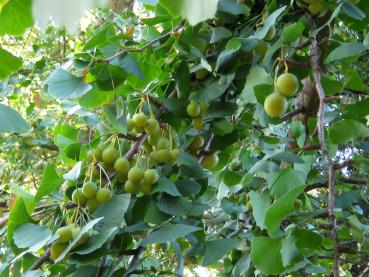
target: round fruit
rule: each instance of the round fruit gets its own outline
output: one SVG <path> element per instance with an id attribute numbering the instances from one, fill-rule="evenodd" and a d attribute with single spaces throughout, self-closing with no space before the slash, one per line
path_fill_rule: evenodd
<path id="1" fill-rule="evenodd" d="M 169 163 L 171 161 L 171 157 L 170 152 L 168 149 L 162 149 L 155 152 L 154 159 L 159 163 Z"/>
<path id="2" fill-rule="evenodd" d="M 153 146 L 154 145 L 155 145 L 159 142 L 160 138 L 160 134 L 150 134 L 148 137 L 148 143 Z"/>
<path id="3" fill-rule="evenodd" d="M 196 136 L 192 142 L 190 146 L 191 151 L 192 150 L 196 150 L 202 148 L 204 144 L 204 140 L 202 136 Z"/>
<path id="4" fill-rule="evenodd" d="M 59 235 L 58 242 L 68 242 L 72 240 L 73 239 L 72 232 L 72 226 L 68 226 L 70 225 L 62 227 L 61 227 L 55 232 Z"/>
<path id="5" fill-rule="evenodd" d="M 110 147 L 105 148 L 102 153 L 102 158 L 103 162 L 107 164 L 108 165 L 113 165 L 118 156 L 118 152 L 117 151 L 113 146 L 108 146 Z"/>
<path id="6" fill-rule="evenodd" d="M 156 147 L 157 150 L 165 149 L 169 148 L 170 144 L 170 142 L 167 138 L 161 137 L 163 138 L 160 138 L 158 142 L 155 147 Z"/>
<path id="7" fill-rule="evenodd" d="M 199 104 L 195 102 L 191 102 L 191 103 L 187 105 L 187 114 L 191 117 L 198 117 L 200 115 L 201 109 L 200 105 Z"/>
<path id="8" fill-rule="evenodd" d="M 144 180 L 145 181 L 141 182 L 140 187 L 141 191 L 143 194 L 147 195 L 151 194 L 152 190 L 152 184 L 149 183 Z"/>
<path id="9" fill-rule="evenodd" d="M 50 255 L 51 259 L 55 261 L 60 255 L 67 247 L 67 244 L 58 242 L 55 242 L 51 245 L 50 250 Z"/>
<path id="10" fill-rule="evenodd" d="M 194 128 L 195 129 L 199 131 L 201 131 L 203 129 L 204 125 L 204 123 L 203 123 L 201 118 L 195 118 L 192 120 L 192 124 Z"/>
<path id="11" fill-rule="evenodd" d="M 263 42 L 261 42 L 261 43 L 257 45 L 254 49 L 254 52 L 259 55 L 263 57 L 266 53 L 268 49 L 268 44 Z"/>
<path id="12" fill-rule="evenodd" d="M 241 163 L 239 163 L 241 162 L 237 160 L 233 160 L 229 165 L 229 169 L 232 171 L 234 171 L 240 168 Z"/>
<path id="13" fill-rule="evenodd" d="M 285 73 L 281 75 L 277 78 L 277 80 L 276 85 L 279 92 L 284 96 L 291 96 L 295 94 L 298 90 L 299 86 L 298 80 L 295 75 L 294 75 L 290 73 Z"/>
<path id="14" fill-rule="evenodd" d="M 311 14 L 316 15 L 320 13 L 321 13 L 324 8 L 324 3 L 322 2 L 316 1 L 318 2 L 311 2 L 313 3 L 309 4 L 308 9 Z"/>
<path id="15" fill-rule="evenodd" d="M 127 129 L 128 131 L 132 131 L 134 129 L 135 125 L 133 119 L 129 118 L 127 120 Z"/>
<path id="16" fill-rule="evenodd" d="M 157 243 L 153 244 L 154 251 L 155 250 L 160 250 L 161 249 L 161 245 Z"/>
<path id="17" fill-rule="evenodd" d="M 294 203 L 294 207 L 296 210 L 300 210 L 301 209 L 303 204 L 301 200 L 300 199 L 296 199 Z"/>
<path id="18" fill-rule="evenodd" d="M 120 157 L 115 161 L 114 166 L 114 168 L 116 172 L 121 174 L 123 175 L 127 173 L 130 167 L 130 163 L 129 162 L 126 158 L 122 157 Z"/>
<path id="19" fill-rule="evenodd" d="M 125 183 L 124 188 L 127 193 L 129 193 L 133 194 L 137 193 L 138 189 L 138 185 L 129 180 L 128 179 Z"/>
<path id="20" fill-rule="evenodd" d="M 216 166 L 219 160 L 218 155 L 214 153 L 215 154 L 209 155 L 204 157 L 201 162 L 202 166 L 206 169 L 211 169 Z"/>
<path id="21" fill-rule="evenodd" d="M 140 112 L 140 113 L 135 114 L 132 119 L 133 119 L 134 125 L 137 128 L 144 128 L 147 122 L 147 117 L 144 113 Z"/>
<path id="22" fill-rule="evenodd" d="M 341 264 L 343 265 L 341 266 L 344 271 L 346 271 L 350 269 L 350 265 L 346 263 L 345 264 Z"/>
<path id="23" fill-rule="evenodd" d="M 87 154 L 87 159 L 89 162 L 98 161 L 101 159 L 102 153 L 101 149 L 91 149 L 93 150 L 89 150 Z"/>
<path id="24" fill-rule="evenodd" d="M 170 151 L 171 160 L 174 161 L 176 161 L 179 155 L 180 151 L 179 149 L 174 149 Z"/>
<path id="25" fill-rule="evenodd" d="M 91 198 L 87 200 L 86 206 L 88 211 L 91 215 L 93 213 L 99 208 L 100 204 L 96 199 L 97 198 Z"/>
<path id="26" fill-rule="evenodd" d="M 276 28 L 273 24 L 269 29 L 265 37 L 265 40 L 269 41 L 273 39 L 275 37 L 276 33 Z"/>
<path id="27" fill-rule="evenodd" d="M 143 132 L 144 131 L 144 127 L 135 127 L 134 129 L 135 133 L 139 134 Z"/>
<path id="28" fill-rule="evenodd" d="M 144 170 L 137 166 L 133 166 L 128 172 L 128 180 L 136 184 L 139 184 L 143 178 L 144 176 Z"/>
<path id="29" fill-rule="evenodd" d="M 91 198 L 95 196 L 98 189 L 96 184 L 94 182 L 90 181 L 84 184 L 82 188 L 83 195 L 88 198 Z"/>
<path id="30" fill-rule="evenodd" d="M 284 114 L 287 108 L 287 102 L 286 98 L 279 93 L 278 92 L 274 92 L 272 93 L 266 97 L 264 104 L 264 109 L 267 114 L 272 117 L 279 117 Z"/>
<path id="31" fill-rule="evenodd" d="M 196 79 L 198 80 L 202 80 L 206 78 L 208 76 L 209 72 L 210 71 L 208 71 L 204 68 L 202 68 L 198 70 L 195 73 Z"/>
<path id="32" fill-rule="evenodd" d="M 149 184 L 151 185 L 157 182 L 159 178 L 159 176 L 158 172 L 154 169 L 147 169 L 144 173 L 144 182 Z"/>
<path id="33" fill-rule="evenodd" d="M 96 200 L 100 203 L 106 203 L 110 201 L 112 197 L 112 191 L 110 189 L 106 188 L 101 188 L 97 191 L 96 196 Z"/>
<path id="34" fill-rule="evenodd" d="M 151 118 L 147 120 L 147 125 L 146 123 L 145 129 L 146 133 L 150 134 L 156 134 L 160 132 L 160 125 L 158 121 L 154 118 Z"/>
<path id="35" fill-rule="evenodd" d="M 208 108 L 209 106 L 210 105 L 206 102 L 202 101 L 201 103 L 200 101 L 200 116 L 203 116 Z"/>
<path id="36" fill-rule="evenodd" d="M 247 209 L 250 210 L 252 209 L 252 205 L 251 201 L 248 201 L 246 204 Z"/>
<path id="37" fill-rule="evenodd" d="M 82 189 L 83 188 L 79 188 L 75 190 L 74 190 L 72 194 L 72 199 L 73 203 L 81 205 L 85 205 L 87 201 L 87 199 L 84 195 Z"/>

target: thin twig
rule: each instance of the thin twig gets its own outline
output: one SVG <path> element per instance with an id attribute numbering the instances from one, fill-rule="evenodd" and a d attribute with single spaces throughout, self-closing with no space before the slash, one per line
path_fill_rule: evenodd
<path id="1" fill-rule="evenodd" d="M 38 261 L 33 264 L 30 268 L 29 271 L 31 271 L 39 269 L 45 262 L 50 260 L 50 256 L 51 252 L 50 253 L 50 248 L 48 248 L 43 255 L 42 254 Z"/>
<path id="2" fill-rule="evenodd" d="M 281 117 L 280 122 L 282 122 L 286 121 L 290 119 L 296 115 L 297 115 L 304 112 L 304 108 L 302 107 L 300 108 L 295 109 Z"/>
<path id="3" fill-rule="evenodd" d="M 337 230 L 336 218 L 334 213 L 335 197 L 335 190 L 334 186 L 335 182 L 334 175 L 335 170 L 333 161 L 329 154 L 325 141 L 324 132 L 324 112 L 325 94 L 321 82 L 321 74 L 319 64 L 318 44 L 317 40 L 316 35 L 313 35 L 311 39 L 311 64 L 316 88 L 319 98 L 318 123 L 317 121 L 318 132 L 318 136 L 321 147 L 321 151 L 327 161 L 328 167 L 328 212 L 330 223 L 332 227 L 331 231 L 332 239 L 334 243 L 334 263 L 332 272 L 334 277 L 339 277 L 340 252 L 339 247 L 339 243 L 338 239 Z"/>

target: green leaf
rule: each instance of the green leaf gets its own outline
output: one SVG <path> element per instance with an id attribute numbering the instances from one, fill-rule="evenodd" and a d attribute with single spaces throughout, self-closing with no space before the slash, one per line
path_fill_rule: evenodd
<path id="1" fill-rule="evenodd" d="M 212 130 L 215 135 L 223 136 L 232 132 L 234 128 L 232 123 L 227 120 L 222 120 L 224 121 L 215 122 L 212 127 Z"/>
<path id="2" fill-rule="evenodd" d="M 325 76 L 322 76 L 321 82 L 326 96 L 328 96 L 340 93 L 342 91 L 343 87 L 343 83 L 339 81 L 330 79 Z"/>
<path id="3" fill-rule="evenodd" d="M 215 102 L 211 103 L 205 114 L 203 118 L 204 120 L 216 118 L 221 118 L 232 115 L 236 112 L 237 108 L 237 104 L 229 102 Z"/>
<path id="4" fill-rule="evenodd" d="M 358 91 L 361 91 L 365 89 L 365 85 L 362 79 L 357 71 L 353 69 L 348 69 L 345 73 L 345 82 L 344 86 L 346 89 L 350 89 Z"/>
<path id="5" fill-rule="evenodd" d="M 165 213 L 177 216 L 181 216 L 191 211 L 192 206 L 191 202 L 181 197 L 174 197 L 164 194 L 159 200 L 156 206 L 160 209 L 159 210 Z"/>
<path id="6" fill-rule="evenodd" d="M 174 240 L 178 238 L 183 237 L 193 232 L 200 230 L 200 228 L 193 226 L 181 224 L 167 224 L 162 228 L 149 234 L 148 236 L 139 243 L 139 246 L 144 246 L 151 243 L 164 243 L 168 241 Z"/>
<path id="7" fill-rule="evenodd" d="M 250 267 L 251 261 L 249 253 L 244 253 L 239 259 L 234 267 L 232 271 L 232 276 L 237 277 L 245 276 L 243 275 L 248 271 Z"/>
<path id="8" fill-rule="evenodd" d="M 258 103 L 262 104 L 263 106 L 266 97 L 274 91 L 274 85 L 266 84 L 259 84 L 261 85 L 256 85 L 254 88 L 254 93 Z"/>
<path id="9" fill-rule="evenodd" d="M 14 243 L 20 248 L 28 248 L 33 246 L 39 242 L 49 238 L 51 238 L 52 234 L 51 230 L 50 230 L 46 227 L 37 225 L 30 223 L 27 223 L 20 225 L 15 229 L 13 239 L 14 237 Z"/>
<path id="10" fill-rule="evenodd" d="M 228 38 L 232 36 L 232 32 L 230 31 L 226 28 L 221 26 L 222 27 L 216 27 L 212 29 L 211 40 L 210 38 L 210 43 L 215 43 L 223 39 Z"/>
<path id="11" fill-rule="evenodd" d="M 250 192 L 250 198 L 252 206 L 252 213 L 258 227 L 262 228 L 260 229 L 265 229 L 266 227 L 265 222 L 264 224 L 265 219 L 265 215 L 271 205 L 270 200 L 270 196 L 268 192 L 260 193 L 255 191 L 251 191 L 253 192 Z"/>
<path id="12" fill-rule="evenodd" d="M 173 75 L 174 78 L 176 82 L 177 91 L 179 99 L 180 98 L 187 98 L 190 93 L 191 89 L 190 82 L 190 70 L 188 65 L 186 62 L 182 61 L 177 68 Z M 172 99 L 170 98 L 166 98 L 166 100 Z"/>
<path id="13" fill-rule="evenodd" d="M 117 229 L 117 227 L 111 227 L 113 228 L 105 229 L 101 230 L 98 234 L 94 235 L 91 236 L 87 242 L 82 245 L 82 247 L 79 247 L 77 251 L 74 253 L 81 255 L 85 255 L 91 253 L 100 248 L 104 245 L 103 244 L 113 237 Z"/>
<path id="14" fill-rule="evenodd" d="M 33 195 L 21 187 L 16 184 L 12 183 L 10 186 L 10 192 L 22 198 L 26 207 L 28 214 L 30 214 L 31 215 L 33 211 L 35 206 L 34 197 Z"/>
<path id="15" fill-rule="evenodd" d="M 296 140 L 297 143 L 299 147 L 303 147 L 305 143 L 306 138 L 306 134 L 305 125 L 300 121 L 292 121 L 291 124 L 291 131 L 293 136 Z"/>
<path id="16" fill-rule="evenodd" d="M 0 80 L 3 79 L 8 76 L 17 71 L 22 65 L 22 59 L 19 58 L 14 56 L 9 52 L 5 50 L 2 48 L 0 48 L 0 58 L 1 62 L 0 73 Z"/>
<path id="17" fill-rule="evenodd" d="M 160 98 L 160 102 L 171 112 L 175 115 L 180 117 L 184 117 L 188 116 L 186 112 L 187 102 L 188 104 L 187 100 L 175 98 Z"/>
<path id="18" fill-rule="evenodd" d="M 218 73 L 223 73 L 228 71 L 235 70 L 234 69 L 238 62 L 238 55 L 239 49 L 226 49 L 223 51 L 218 55 L 215 67 L 215 71 Z"/>
<path id="19" fill-rule="evenodd" d="M 288 266 L 293 264 L 301 260 L 303 257 L 296 245 L 297 238 L 290 234 L 287 238 L 282 241 L 281 253 L 282 257 L 283 266 L 287 267 Z"/>
<path id="20" fill-rule="evenodd" d="M 181 195 L 176 186 L 172 181 L 165 177 L 160 177 L 160 178 L 155 186 L 152 193 L 159 192 L 164 192 L 172 196 L 181 196 Z"/>
<path id="21" fill-rule="evenodd" d="M 293 153 L 289 151 L 284 151 L 275 154 L 271 156 L 270 155 L 270 159 L 278 161 L 284 161 L 290 164 L 297 163 L 304 163 L 304 160 L 300 157 Z"/>
<path id="22" fill-rule="evenodd" d="M 35 203 L 38 203 L 42 197 L 47 195 L 52 192 L 56 189 L 63 183 L 63 179 L 59 177 L 54 167 L 49 163 L 48 162 L 45 169 L 42 177 L 40 186 L 39 186 L 35 196 L 34 199 Z"/>
<path id="23" fill-rule="evenodd" d="M 14 110 L 6 105 L 0 104 L 0 116 L 1 120 L 0 129 L 0 133 L 9 133 L 14 132 L 19 133 L 27 131 L 30 127 L 26 121 Z"/>
<path id="24" fill-rule="evenodd" d="M 127 55 L 120 56 L 112 60 L 110 63 L 111 64 L 115 65 L 120 67 L 128 73 L 134 75 L 140 79 L 144 79 L 144 74 L 141 69 L 140 66 L 135 58 L 130 54 L 125 54 Z"/>
<path id="25" fill-rule="evenodd" d="M 326 64 L 339 60 L 346 58 L 357 56 L 358 56 L 363 52 L 369 49 L 366 47 L 361 43 L 355 42 L 351 42 L 353 43 L 344 43 L 339 46 L 329 53 L 324 62 Z"/>
<path id="26" fill-rule="evenodd" d="M 348 15 L 349 16 L 358 20 L 363 20 L 366 16 L 366 14 L 356 6 L 352 4 L 347 2 L 343 2 L 342 9 L 342 11 Z"/>
<path id="27" fill-rule="evenodd" d="M 363 241 L 364 237 L 364 231 L 361 223 L 357 217 L 356 215 L 352 215 L 348 217 L 348 221 L 350 226 L 350 229 L 352 236 L 356 241 L 361 242 Z"/>
<path id="28" fill-rule="evenodd" d="M 369 128 L 367 127 L 363 124 L 357 121 L 349 119 L 344 119 L 336 122 L 332 124 L 329 133 L 330 138 L 333 144 L 343 144 L 351 141 L 358 138 L 364 138 L 369 136 Z"/>
<path id="29" fill-rule="evenodd" d="M 214 17 L 217 10 L 218 0 L 189 0 L 185 1 L 179 0 L 160 0 L 159 2 L 170 14 L 174 16 L 179 15 L 183 18 L 188 20 L 189 23 L 194 26 L 201 22 Z"/>
<path id="30" fill-rule="evenodd" d="M 73 248 L 75 247 L 75 246 L 84 234 L 90 232 L 90 230 L 92 230 L 96 224 L 100 222 L 103 218 L 99 217 L 101 218 L 97 218 L 90 221 L 85 225 L 81 228 L 81 230 L 77 236 L 70 242 L 66 248 L 58 257 L 55 261 L 55 263 L 59 263 L 60 261 L 64 259 L 65 255 Z"/>
<path id="31" fill-rule="evenodd" d="M 119 115 L 118 108 L 116 105 L 111 105 L 109 106 L 105 106 L 103 109 L 108 118 L 110 123 L 114 129 L 122 133 L 123 134 L 127 134 L 127 116 L 125 110 L 120 114 Z"/>
<path id="32" fill-rule="evenodd" d="M 100 107 L 105 104 L 113 102 L 114 99 L 116 95 L 114 91 L 103 91 L 94 87 L 81 97 L 79 99 L 79 104 L 83 107 L 87 108 L 88 109 L 92 109 Z"/>
<path id="33" fill-rule="evenodd" d="M 257 103 L 257 100 L 255 96 L 254 89 L 257 85 L 265 84 L 269 85 L 273 85 L 273 81 L 271 75 L 267 72 L 266 72 L 264 68 L 256 66 L 256 67 L 251 68 L 247 77 L 244 89 L 243 90 L 240 97 L 243 100 L 247 103 Z"/>
<path id="34" fill-rule="evenodd" d="M 302 229 L 297 229 L 297 228 L 293 230 L 293 236 L 297 238 L 296 244 L 298 248 L 302 249 L 306 248 L 310 249 L 314 249 L 318 250 L 322 242 L 322 237 L 316 232 L 308 230 Z"/>
<path id="35" fill-rule="evenodd" d="M 189 178 L 185 178 L 187 179 L 178 179 L 176 182 L 176 186 L 181 195 L 185 197 L 190 195 L 194 195 L 201 191 L 201 185 L 197 182 L 196 181 Z"/>
<path id="36" fill-rule="evenodd" d="M 282 262 L 282 257 L 280 252 L 281 250 L 281 239 L 274 240 L 267 237 L 254 237 L 251 241 L 251 251 L 250 255 L 254 265 L 258 269 L 264 274 L 269 275 L 276 275 L 282 273 L 284 269 Z"/>
<path id="37" fill-rule="evenodd" d="M 91 85 L 84 83 L 82 77 L 78 77 L 71 74 L 62 68 L 58 68 L 50 75 L 46 82 L 48 85 L 48 91 L 55 97 L 63 99 L 68 98 L 77 98 L 82 96 L 88 92 L 92 87 Z"/>
<path id="38" fill-rule="evenodd" d="M 264 38 L 272 25 L 275 25 L 277 19 L 283 12 L 286 8 L 288 6 L 284 6 L 274 11 L 264 22 L 263 27 L 257 30 L 256 31 L 253 36 L 253 37 L 257 38 L 261 40 L 264 39 Z"/>
<path id="39" fill-rule="evenodd" d="M 367 98 L 365 99 L 352 104 L 347 104 L 345 108 L 346 109 L 346 113 L 344 114 L 345 118 L 348 118 L 366 123 L 366 119 L 365 118 L 368 114 L 369 116 L 369 108 L 368 110 L 369 104 L 369 98 Z"/>
<path id="40" fill-rule="evenodd" d="M 295 23 L 290 24 L 283 29 L 282 37 L 284 42 L 289 43 L 293 42 L 301 36 L 303 32 L 305 27 L 303 23 L 299 22 Z"/>
<path id="41" fill-rule="evenodd" d="M 100 217 L 104 219 L 98 224 L 97 229 L 101 230 L 114 227 L 119 227 L 119 228 L 123 227 L 125 223 L 124 216 L 128 208 L 130 201 L 130 194 L 121 194 L 113 196 L 111 200 L 107 203 L 103 205 L 96 210 L 93 215 L 96 218 Z"/>
<path id="42" fill-rule="evenodd" d="M 2 7 L 0 7 L 0 35 L 8 34 L 11 35 L 22 35 L 28 27 L 30 27 L 33 25 L 32 12 L 31 10 L 32 2 L 31 0 L 9 0 L 4 3 Z"/>
<path id="43" fill-rule="evenodd" d="M 268 186 L 271 191 L 272 196 L 278 198 L 282 196 L 297 187 L 304 186 L 305 184 L 305 180 L 303 174 L 297 171 L 290 168 L 286 168 L 279 171 L 269 173 L 267 181 Z"/>
<path id="44" fill-rule="evenodd" d="M 226 90 L 228 88 L 229 84 L 221 84 L 217 81 L 197 91 L 192 94 L 191 99 L 195 101 L 211 101 L 216 99 L 220 97 Z"/>
<path id="45" fill-rule="evenodd" d="M 203 168 L 200 164 L 198 160 L 193 156 L 183 151 L 181 151 L 177 159 L 177 163 L 178 165 L 186 167 L 192 171 L 192 177 L 196 178 L 197 177 L 201 177 L 206 176 L 206 173 Z"/>
<path id="46" fill-rule="evenodd" d="M 221 240 L 208 241 L 206 242 L 205 247 L 205 252 L 204 257 L 202 262 L 202 266 L 208 266 L 213 263 L 219 260 L 220 259 L 233 248 L 235 247 L 238 241 L 235 239 L 219 239 Z"/>
<path id="47" fill-rule="evenodd" d="M 84 45 L 83 50 L 86 51 L 92 48 L 96 47 L 98 48 L 103 46 L 111 42 L 111 37 L 115 35 L 114 25 L 112 23 L 108 23 L 97 30 L 95 34 L 90 38 L 87 41 Z"/>
<path id="48" fill-rule="evenodd" d="M 244 4 L 242 4 L 232 0 L 220 0 L 218 6 L 218 11 L 220 11 L 234 15 L 248 15 L 250 11 L 250 8 Z"/>
<path id="49" fill-rule="evenodd" d="M 264 222 L 270 236 L 273 237 L 280 231 L 280 225 L 285 217 L 294 210 L 294 203 L 298 195 L 303 192 L 305 186 L 296 187 L 283 195 L 279 198 L 270 206 L 265 215 L 265 222 Z"/>
<path id="50" fill-rule="evenodd" d="M 144 218 L 144 222 L 150 224 L 158 225 L 169 218 L 170 218 L 170 216 L 160 211 L 157 206 L 157 202 L 156 201 L 152 199 L 149 204 L 146 210 L 145 216 Z"/>

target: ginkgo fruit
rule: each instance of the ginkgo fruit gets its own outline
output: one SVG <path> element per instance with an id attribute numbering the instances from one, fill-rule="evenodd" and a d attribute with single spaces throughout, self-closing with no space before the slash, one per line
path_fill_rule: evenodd
<path id="1" fill-rule="evenodd" d="M 284 96 L 291 96 L 295 94 L 298 90 L 299 86 L 298 80 L 294 74 L 288 73 L 284 73 L 277 78 L 276 85 L 278 91 Z"/>
<path id="2" fill-rule="evenodd" d="M 75 203 L 76 205 L 80 204 L 78 205 L 85 205 L 87 201 L 87 199 L 84 195 L 82 189 L 83 188 L 77 188 L 77 189 L 73 191 L 72 195 L 72 199 L 73 203 Z"/>
<path id="3" fill-rule="evenodd" d="M 137 166 L 133 166 L 128 172 L 128 180 L 136 184 L 139 184 L 143 178 L 144 177 L 144 173 L 143 169 Z"/>
<path id="4" fill-rule="evenodd" d="M 323 0 L 314 0 L 313 2 L 312 0 L 308 7 L 309 12 L 314 15 L 316 15 L 322 12 L 325 4 Z"/>
<path id="5" fill-rule="evenodd" d="M 102 158 L 103 162 L 107 164 L 108 165 L 113 165 L 118 156 L 118 153 L 116 149 L 112 146 L 109 146 L 103 150 L 102 154 Z"/>
<path id="6" fill-rule="evenodd" d="M 167 149 L 163 149 L 156 151 L 154 154 L 154 159 L 159 163 L 169 163 L 171 160 L 171 154 L 169 150 Z"/>
<path id="7" fill-rule="evenodd" d="M 102 153 L 101 149 L 95 148 L 97 149 L 92 149 L 88 151 L 87 155 L 87 159 L 89 162 L 98 161 L 101 159 Z"/>
<path id="8" fill-rule="evenodd" d="M 204 156 L 201 162 L 202 166 L 206 169 L 211 169 L 215 167 L 218 163 L 219 160 L 218 155 L 214 153 L 210 155 Z"/>
<path id="9" fill-rule="evenodd" d="M 99 208 L 100 204 L 97 200 L 96 198 L 91 198 L 87 200 L 86 206 L 89 213 L 91 214 L 93 213 Z"/>
<path id="10" fill-rule="evenodd" d="M 82 188 L 83 195 L 87 198 L 91 198 L 95 196 L 98 189 L 97 186 L 94 182 L 90 181 L 85 183 L 84 184 Z"/>
<path id="11" fill-rule="evenodd" d="M 59 236 L 58 241 L 61 242 L 67 242 L 72 240 L 73 239 L 72 232 L 72 226 L 68 225 L 69 226 L 60 227 L 56 232 Z"/>
<path id="12" fill-rule="evenodd" d="M 195 118 L 199 116 L 201 111 L 201 108 L 199 104 L 195 102 L 191 102 L 191 103 L 187 105 L 187 114 L 191 117 Z"/>
<path id="13" fill-rule="evenodd" d="M 141 182 L 140 187 L 141 192 L 146 195 L 147 195 L 151 194 L 152 190 L 152 184 L 144 180 L 145 181 Z"/>
<path id="14" fill-rule="evenodd" d="M 301 200 L 300 199 L 296 199 L 294 203 L 294 207 L 296 210 L 300 210 L 301 209 L 303 204 Z"/>
<path id="15" fill-rule="evenodd" d="M 50 251 L 50 255 L 51 259 L 55 261 L 60 255 L 67 247 L 68 245 L 65 243 L 55 242 L 51 244 Z"/>
<path id="16" fill-rule="evenodd" d="M 124 188 L 124 190 L 128 193 L 134 194 L 137 193 L 138 189 L 138 185 L 129 180 L 128 179 L 125 183 Z"/>
<path id="17" fill-rule="evenodd" d="M 199 131 L 201 131 L 204 127 L 204 123 L 203 123 L 201 118 L 195 118 L 192 120 L 192 124 L 194 128 L 195 129 Z"/>
<path id="18" fill-rule="evenodd" d="M 158 121 L 154 118 L 150 118 L 149 120 L 148 118 L 145 128 L 145 132 L 148 134 L 153 135 L 151 134 L 156 134 L 160 132 L 160 125 Z"/>
<path id="19" fill-rule="evenodd" d="M 170 141 L 166 138 L 163 137 L 159 139 L 155 147 L 156 147 L 157 150 L 165 149 L 169 148 L 170 144 Z"/>
<path id="20" fill-rule="evenodd" d="M 112 191 L 108 188 L 101 188 L 97 191 L 96 196 L 96 200 L 100 203 L 106 203 L 110 201 L 112 197 Z"/>
<path id="21" fill-rule="evenodd" d="M 204 140 L 202 136 L 196 136 L 193 140 L 191 144 L 190 145 L 190 149 L 193 150 L 197 150 L 203 147 L 204 143 Z"/>
<path id="22" fill-rule="evenodd" d="M 117 159 L 114 164 L 114 168 L 116 172 L 121 174 L 123 175 L 127 173 L 130 167 L 130 163 L 129 162 L 126 158 L 122 157 L 121 157 Z"/>
<path id="23" fill-rule="evenodd" d="M 159 180 L 159 176 L 158 172 L 154 169 L 146 169 L 144 173 L 144 182 L 145 182 L 151 185 L 155 183 Z"/>
<path id="24" fill-rule="evenodd" d="M 138 113 L 137 113 L 132 117 L 134 124 L 135 128 L 144 128 L 146 126 L 147 122 L 147 116 L 142 112 Z"/>
<path id="25" fill-rule="evenodd" d="M 278 92 L 273 92 L 267 96 L 264 102 L 264 109 L 267 114 L 272 117 L 279 117 L 284 114 L 287 108 L 287 101 L 285 97 L 283 96 Z"/>

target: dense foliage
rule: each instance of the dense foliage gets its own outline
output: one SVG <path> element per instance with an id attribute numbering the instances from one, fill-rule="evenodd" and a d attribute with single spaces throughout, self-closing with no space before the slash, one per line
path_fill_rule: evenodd
<path id="1" fill-rule="evenodd" d="M 1 178 L 0 243 L 0 276 L 180 276 L 193 274 L 202 266 L 213 276 L 367 276 L 369 269 L 369 197 L 367 188 L 369 163 L 368 91 L 369 1 L 363 0 L 140 0 L 133 13 L 130 6 L 117 14 L 112 5 L 91 10 L 81 21 L 81 29 L 76 33 L 74 20 L 84 13 L 70 1 L 55 1 L 55 6 L 35 0 L 0 0 L 0 173 Z M 51 14 L 56 24 L 68 26 L 46 25 Z"/>

